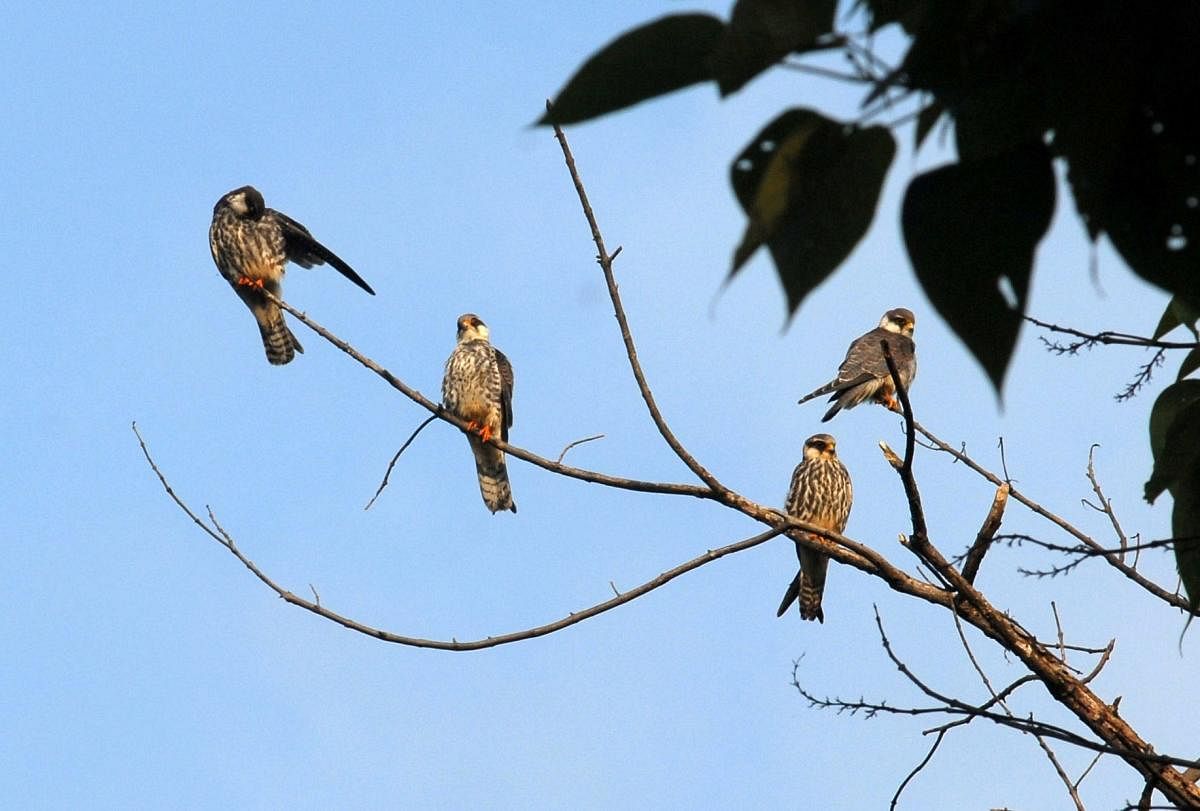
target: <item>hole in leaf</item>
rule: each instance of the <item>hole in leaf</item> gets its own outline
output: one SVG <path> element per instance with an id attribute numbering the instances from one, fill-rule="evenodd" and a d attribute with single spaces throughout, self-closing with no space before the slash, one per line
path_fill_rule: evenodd
<path id="1" fill-rule="evenodd" d="M 1007 305 L 1011 309 L 1017 309 L 1019 302 L 1011 281 L 1008 276 L 1000 276 L 997 280 L 997 289 L 1003 297 Z"/>

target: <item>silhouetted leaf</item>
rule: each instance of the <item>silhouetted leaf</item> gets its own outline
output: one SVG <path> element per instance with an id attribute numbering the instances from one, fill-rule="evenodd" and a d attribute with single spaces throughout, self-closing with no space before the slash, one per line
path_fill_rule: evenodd
<path id="1" fill-rule="evenodd" d="M 900 24 L 906 33 L 911 35 L 920 24 L 927 10 L 929 4 L 928 0 L 860 0 L 856 5 L 866 7 L 870 16 L 870 30 L 873 32 L 884 26 L 895 22 Z"/>
<path id="2" fill-rule="evenodd" d="M 1177 376 L 1177 380 L 1183 380 L 1188 375 L 1200 367 L 1200 347 L 1189 351 L 1182 362 Z"/>
<path id="3" fill-rule="evenodd" d="M 1154 461 L 1154 471 L 1145 486 L 1145 499 L 1152 503 L 1165 490 L 1173 490 L 1178 479 L 1200 461 L 1200 380 L 1186 379 L 1167 386 L 1156 399 L 1149 420 L 1150 443 Z"/>
<path id="4" fill-rule="evenodd" d="M 1044 92 L 1056 153 L 1065 158 L 1077 208 L 1093 239 L 1105 232 L 1120 255 L 1137 274 L 1200 307 L 1200 182 L 1200 54 L 1200 17 L 1194 3 L 1158 3 L 1150 14 L 1141 5 L 1111 1 L 1096 4 L 1084 15 L 1065 4 L 1046 4 L 1040 18 L 1043 35 L 1038 45 L 1045 58 Z"/>
<path id="5" fill-rule="evenodd" d="M 750 221 L 735 254 L 729 277 L 733 277 L 752 254 L 764 243 L 768 246 L 788 300 L 789 315 L 795 311 L 806 295 L 844 261 L 865 233 L 873 218 L 882 184 L 895 153 L 895 143 L 890 132 L 881 126 L 862 129 L 836 122 L 810 109 L 792 109 L 779 116 L 753 139 L 731 166 L 731 180 L 736 196 Z"/>
<path id="6" fill-rule="evenodd" d="M 1152 336 L 1154 340 L 1158 340 L 1180 325 L 1185 325 L 1194 336 L 1200 337 L 1200 333 L 1197 332 L 1196 323 L 1200 318 L 1200 309 L 1196 308 L 1180 297 L 1176 296 L 1169 301 Z"/>
<path id="7" fill-rule="evenodd" d="M 1193 609 L 1200 605 L 1200 491 L 1200 380 L 1186 379 L 1169 386 L 1157 398 L 1150 416 L 1150 441 L 1154 459 L 1154 471 L 1145 486 L 1145 498 L 1152 503 L 1165 489 L 1172 494 L 1172 536 L 1177 539 L 1175 546 L 1177 566 Z"/>
<path id="8" fill-rule="evenodd" d="M 1175 552 L 1177 567 L 1192 610 L 1200 608 L 1200 477 L 1200 468 L 1194 468 L 1178 490 L 1179 496 L 1174 498 L 1172 517 L 1172 536 L 1177 539 L 1175 543 Z"/>
<path id="9" fill-rule="evenodd" d="M 938 311 L 982 365 L 999 393 L 1009 363 L 1025 309 L 1035 249 L 1049 226 L 1055 203 L 1055 180 L 1048 153 L 1040 141 L 1016 150 L 979 161 L 955 163 L 920 175 L 910 183 L 903 203 L 902 226 L 908 253 L 922 287 Z M 1002 290 L 1005 283 L 1016 302 L 1011 307 Z"/>
<path id="10" fill-rule="evenodd" d="M 933 100 L 922 109 L 917 118 L 915 138 L 915 148 L 919 149 L 924 140 L 945 112 L 944 106 L 938 100 Z"/>
<path id="11" fill-rule="evenodd" d="M 713 52 L 711 64 L 722 95 L 728 95 L 743 87 L 746 83 L 790 53 L 803 50 L 814 45 L 819 37 L 830 32 L 833 28 L 836 0 L 738 0 L 733 9 L 730 21 Z"/>
<path id="12" fill-rule="evenodd" d="M 713 78 L 708 60 L 726 25 L 714 16 L 702 14 L 681 14 L 667 16 L 625 33 L 588 59 L 558 94 L 551 109 L 537 122 L 542 125 L 571 123 L 591 119 L 653 97 Z"/>

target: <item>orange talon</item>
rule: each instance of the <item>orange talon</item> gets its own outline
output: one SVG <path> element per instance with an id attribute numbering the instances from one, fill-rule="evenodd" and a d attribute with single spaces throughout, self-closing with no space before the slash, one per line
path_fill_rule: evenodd
<path id="1" fill-rule="evenodd" d="M 262 279 L 254 279 L 244 276 L 238 279 L 236 283 L 237 286 L 246 286 L 261 289 L 265 286 Z"/>
<path id="2" fill-rule="evenodd" d="M 489 426 L 484 425 L 480 428 L 479 432 L 481 439 L 485 442 L 489 442 L 493 435 L 492 431 Z"/>

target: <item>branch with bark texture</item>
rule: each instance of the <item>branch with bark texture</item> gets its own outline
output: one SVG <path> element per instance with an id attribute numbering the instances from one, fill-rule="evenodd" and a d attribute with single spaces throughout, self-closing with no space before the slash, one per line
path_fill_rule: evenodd
<path id="1" fill-rule="evenodd" d="M 1047 647 L 984 596 L 930 541 L 913 467 L 917 430 L 943 451 L 949 447 L 915 423 L 910 401 L 888 356 L 904 415 L 906 445 L 904 459 L 896 466 L 908 500 L 913 530 L 905 545 L 943 581 L 939 587 L 909 573 L 866 544 L 789 517 L 774 507 L 759 504 L 727 487 L 685 448 L 659 409 L 641 365 L 615 280 L 613 261 L 621 250 L 608 253 L 562 129 L 554 128 L 597 249 L 597 256 L 633 375 L 646 409 L 661 437 L 700 484 L 643 481 L 568 466 L 495 438 L 488 441 L 509 455 L 555 474 L 616 488 L 661 495 L 683 495 L 710 501 L 738 512 L 765 527 L 759 534 L 705 553 L 675 567 L 636 588 L 545 625 L 473 641 L 437 640 L 392 633 L 335 613 L 314 600 L 304 599 L 277 584 L 244 554 L 210 509 L 206 523 L 177 496 L 138 433 L 138 439 L 148 463 L 168 494 L 196 525 L 238 559 L 254 576 L 284 600 L 353 631 L 396 644 L 460 651 L 491 647 L 551 634 L 635 599 L 711 561 L 757 546 L 780 534 L 884 582 L 893 590 L 943 607 L 1018 658 L 1032 674 L 1017 681 L 1022 684 L 1036 680 L 1099 739 L 1099 743 L 1066 730 L 1038 725 L 985 708 L 969 707 L 976 715 L 1011 727 L 1065 740 L 1075 745 L 1119 755 L 1169 799 L 1180 804 L 1200 804 L 1200 792 L 1169 764 L 1192 765 L 1189 761 L 1154 754 L 1152 748 Z M 302 312 L 264 290 L 264 295 L 436 418 L 466 431 L 467 425 Z M 1030 507 L 1030 503 L 1010 486 L 1010 496 Z M 1065 528 L 1070 526 L 1043 510 L 1042 515 Z"/>

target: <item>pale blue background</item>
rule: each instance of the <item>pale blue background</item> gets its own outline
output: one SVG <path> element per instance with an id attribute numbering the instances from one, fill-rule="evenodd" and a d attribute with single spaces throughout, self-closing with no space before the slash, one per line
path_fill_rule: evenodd
<path id="1" fill-rule="evenodd" d="M 850 718 L 809 710 L 789 684 L 793 659 L 812 691 L 926 704 L 884 658 L 871 617 L 877 603 L 898 651 L 935 687 L 980 701 L 985 695 L 956 641 L 950 618 L 842 567 L 831 572 L 823 627 L 773 615 L 795 563 L 786 539 L 710 565 L 626 607 L 549 637 L 479 653 L 455 654 L 391 647 L 284 605 L 170 504 L 142 458 L 128 424 L 136 419 L 174 487 L 198 509 L 209 503 L 251 558 L 297 593 L 314 584 L 328 607 L 398 633 L 467 640 L 549 621 L 759 528 L 710 503 L 618 492 L 511 464 L 519 515 L 490 516 L 480 502 L 465 439 L 443 423 L 431 426 L 405 456 L 376 508 L 362 512 L 391 455 L 425 414 L 298 324 L 307 353 L 285 369 L 267 366 L 251 318 L 213 268 L 206 242 L 212 203 L 226 190 L 250 182 L 358 269 L 380 294 L 370 299 L 329 269 L 289 272 L 287 298 L 433 398 L 461 311 L 481 313 L 517 369 L 513 442 L 552 457 L 569 441 L 602 431 L 608 438 L 571 451 L 572 464 L 643 478 L 690 481 L 649 423 L 630 376 L 586 228 L 551 132 L 528 126 L 583 58 L 622 30 L 680 6 L 649 1 L 596 5 L 532 2 L 369 5 L 12 7 L 2 15 L 0 228 L 9 285 L 0 307 L 3 427 L 0 802 L 9 807 L 487 807 L 882 807 L 927 746 L 926 720 Z M 1177 357 L 1133 403 L 1112 401 L 1148 352 L 1120 348 L 1055 358 L 1025 329 L 1001 410 L 983 375 L 918 292 L 897 231 L 898 201 L 909 176 L 947 159 L 933 140 L 918 157 L 902 142 L 875 227 L 841 271 L 810 298 L 785 332 L 783 298 L 764 254 L 718 295 L 743 220 L 727 183 L 727 164 L 767 119 L 794 103 L 852 117 L 859 90 L 777 70 L 721 104 L 709 85 L 568 131 L 616 265 L 644 365 L 667 419 L 702 462 L 749 497 L 776 505 L 823 408 L 794 401 L 830 376 L 849 341 L 895 305 L 915 310 L 922 368 L 912 398 L 924 424 L 998 470 L 997 436 L 1019 488 L 1110 544 L 1107 519 L 1084 506 L 1088 449 L 1129 533 L 1167 535 L 1169 499 L 1150 509 L 1139 498 L 1151 465 L 1144 429 L 1152 397 L 1173 377 Z M 1162 751 L 1194 755 L 1195 716 L 1178 691 L 1196 682 L 1195 634 L 1177 651 L 1182 619 L 1094 561 L 1060 580 L 1022 579 L 1014 570 L 1056 562 L 1030 549 L 993 551 L 978 583 L 1041 637 L 1053 635 L 1052 599 L 1072 641 L 1097 645 L 1116 635 L 1116 656 L 1094 687 Z M 1066 808 L 1065 793 L 1033 740 L 980 723 L 954 733 L 905 796 L 905 808 Z M 1030 312 L 1087 329 L 1152 330 L 1167 297 L 1134 278 L 1106 247 L 1091 253 L 1067 196 L 1040 255 Z M 875 442 L 901 443 L 898 419 L 866 406 L 831 423 L 858 494 L 847 532 L 913 568 L 895 538 L 909 526 L 901 490 Z M 916 463 L 934 540 L 952 554 L 973 539 L 993 489 L 943 456 L 922 452 Z M 1082 785 L 1089 807 L 1116 808 L 1141 792 L 1132 770 L 1107 760 Z M 1014 709 L 1075 727 L 1034 685 L 1021 692 Z M 1003 529 L 1066 540 L 1014 503 Z M 972 635 L 997 685 L 1023 672 Z M 1171 556 L 1149 552 L 1143 570 L 1174 587 Z M 1056 746 L 1075 776 L 1091 756 Z"/>

